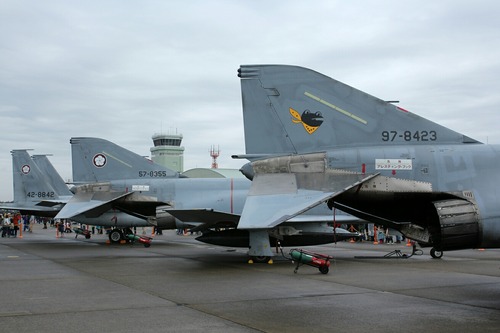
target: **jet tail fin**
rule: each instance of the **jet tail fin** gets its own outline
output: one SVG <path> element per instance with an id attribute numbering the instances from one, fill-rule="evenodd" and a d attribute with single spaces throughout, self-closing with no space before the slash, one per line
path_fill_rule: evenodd
<path id="1" fill-rule="evenodd" d="M 31 158 L 27 150 L 12 150 L 13 181 L 14 193 L 14 203 L 21 204 L 29 204 L 34 205 L 44 200 L 56 200 L 59 196 L 50 183 L 46 179 L 35 162 Z"/>
<path id="2" fill-rule="evenodd" d="M 179 177 L 179 173 L 175 171 L 159 165 L 141 156 L 111 142 L 100 138 L 80 137 L 70 139 L 72 154 L 72 163 L 73 181 L 77 183 L 101 182 L 124 179 L 151 178 L 155 179 L 168 178 L 175 178 Z"/>
<path id="3" fill-rule="evenodd" d="M 59 196 L 71 196 L 72 194 L 67 185 L 49 160 L 47 155 L 32 155 L 31 157 L 42 173 L 47 183 L 51 184 L 54 189 Z"/>
<path id="4" fill-rule="evenodd" d="M 246 150 L 246 154 L 297 154 L 329 150 L 333 148 L 384 145 L 427 144 L 456 144 L 479 143 L 475 140 L 405 110 L 312 70 L 295 66 L 277 65 L 242 65 L 238 71 L 241 82 Z"/>

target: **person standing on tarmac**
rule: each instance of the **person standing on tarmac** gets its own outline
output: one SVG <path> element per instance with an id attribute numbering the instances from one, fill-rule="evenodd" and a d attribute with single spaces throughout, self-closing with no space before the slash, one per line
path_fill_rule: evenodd
<path id="1" fill-rule="evenodd" d="M 29 232 L 31 233 L 33 232 L 33 228 L 35 224 L 37 221 L 36 222 L 36 217 L 33 215 L 31 215 L 29 219 Z"/>
<path id="2" fill-rule="evenodd" d="M 19 229 L 20 221 L 20 214 L 15 214 L 13 218 L 13 236 L 16 237 Z"/>
<path id="3" fill-rule="evenodd" d="M 377 230 L 377 234 L 376 237 L 378 238 L 378 242 L 381 244 L 383 244 L 385 239 L 385 233 L 383 227 L 380 226 Z"/>
<path id="4" fill-rule="evenodd" d="M 29 225 L 29 219 L 27 215 L 23 215 L 22 217 L 23 223 L 23 230 L 21 231 L 25 232 L 28 231 L 30 226 Z"/>
<path id="5" fill-rule="evenodd" d="M 9 214 L 4 214 L 2 220 L 2 237 L 6 237 L 6 236 L 10 237 L 10 221 L 8 215 Z"/>

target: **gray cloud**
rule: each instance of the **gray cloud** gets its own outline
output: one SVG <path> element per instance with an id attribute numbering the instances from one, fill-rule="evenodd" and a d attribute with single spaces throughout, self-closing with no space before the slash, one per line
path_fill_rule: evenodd
<path id="1" fill-rule="evenodd" d="M 219 145 L 222 152 L 219 162 L 220 167 L 239 167 L 243 162 L 230 160 L 231 154 L 244 152 L 240 89 L 236 71 L 240 64 L 271 63 L 293 64 L 311 68 L 383 99 L 400 100 L 402 107 L 479 140 L 500 143 L 500 136 L 496 131 L 500 101 L 498 94 L 500 65 L 499 30 L 500 4 L 494 1 L 444 1 L 424 3 L 420 1 L 317 1 L 310 3 L 299 1 L 274 2 L 264 1 L 239 2 L 231 1 L 87 1 L 80 4 L 64 1 L 6 1 L 0 4 L 0 120 L 0 200 L 12 200 L 11 149 L 32 148 L 38 153 L 52 153 L 51 160 L 65 179 L 71 178 L 70 136 L 93 136 L 105 138 L 143 155 L 148 155 L 153 132 L 176 131 L 184 135 L 185 168 L 210 166 L 209 147 L 213 144 Z"/>

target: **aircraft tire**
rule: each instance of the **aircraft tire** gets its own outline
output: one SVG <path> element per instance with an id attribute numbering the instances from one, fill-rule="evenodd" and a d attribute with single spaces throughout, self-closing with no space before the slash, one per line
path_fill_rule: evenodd
<path id="1" fill-rule="evenodd" d="M 430 250 L 430 254 L 432 258 L 436 259 L 440 259 L 443 255 L 443 251 L 439 251 L 434 248 L 433 248 Z"/>
<path id="2" fill-rule="evenodd" d="M 123 240 L 123 235 L 121 231 L 118 229 L 113 229 L 109 234 L 109 239 L 111 243 L 119 243 L 122 238 Z"/>

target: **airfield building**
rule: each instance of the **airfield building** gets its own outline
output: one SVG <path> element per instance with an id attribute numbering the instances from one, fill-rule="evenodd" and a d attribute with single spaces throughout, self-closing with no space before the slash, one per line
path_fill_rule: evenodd
<path id="1" fill-rule="evenodd" d="M 182 172 L 184 168 L 183 160 L 184 148 L 181 144 L 183 138 L 182 134 L 171 134 L 157 133 L 152 136 L 154 147 L 150 148 L 151 155 L 151 159 L 156 163 L 164 166 L 175 171 Z"/>

